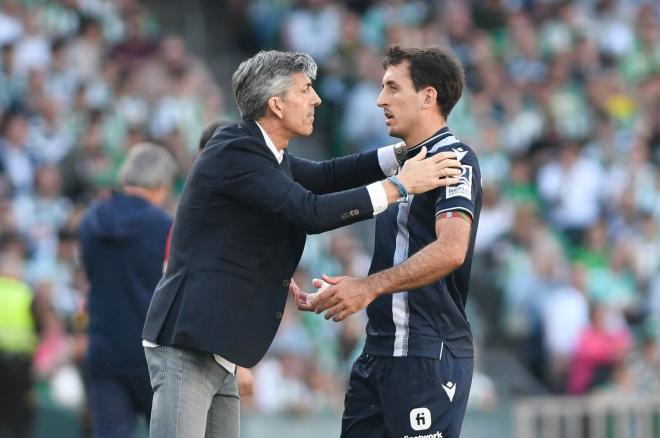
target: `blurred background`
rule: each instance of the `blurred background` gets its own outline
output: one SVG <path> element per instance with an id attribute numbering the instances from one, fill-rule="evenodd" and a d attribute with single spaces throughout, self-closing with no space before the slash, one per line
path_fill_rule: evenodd
<path id="1" fill-rule="evenodd" d="M 178 194 L 193 160 L 201 131 L 211 121 L 238 119 L 229 78 L 240 61 L 267 47 L 312 53 L 321 68 L 315 86 L 322 99 L 312 138 L 295 140 L 289 147 L 295 154 L 317 160 L 366 150 L 396 141 L 387 135 L 382 112 L 375 104 L 383 71 L 380 62 L 385 47 L 393 42 L 408 46 L 438 45 L 452 48 L 465 66 L 467 88 L 449 120 L 449 127 L 478 153 L 483 176 L 484 201 L 475 253 L 468 309 L 477 348 L 477 366 L 462 437 L 660 437 L 660 75 L 660 2 L 639 0 L 476 0 L 472 1 L 332 0 L 188 0 L 1 0 L 0 11 L 0 358 L 6 366 L 0 376 L 0 436 L 9 436 L 5 426 L 13 405 L 12 388 L 29 383 L 34 437 L 86 437 L 89 432 L 82 360 L 85 350 L 87 284 L 79 261 L 76 228 L 84 207 L 115 187 L 117 169 L 130 146 L 149 139 L 168 148 L 180 163 Z M 359 355 L 364 337 L 365 315 L 356 315 L 337 325 L 288 305 L 278 335 L 265 359 L 255 369 L 255 396 L 243 399 L 243 437 L 337 437 L 350 364 Z M 322 273 L 364 276 L 369 268 L 373 234 L 372 221 L 310 238 L 295 280 L 311 292 L 311 279 Z"/>

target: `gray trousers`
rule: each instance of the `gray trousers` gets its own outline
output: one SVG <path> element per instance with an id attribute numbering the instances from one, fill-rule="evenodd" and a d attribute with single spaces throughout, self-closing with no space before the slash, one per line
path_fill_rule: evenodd
<path id="1" fill-rule="evenodd" d="M 240 403 L 236 378 L 217 363 L 211 354 L 169 346 L 161 346 L 145 349 L 151 384 L 154 393 L 150 425 L 150 438 L 239 438 L 240 414 Z"/>

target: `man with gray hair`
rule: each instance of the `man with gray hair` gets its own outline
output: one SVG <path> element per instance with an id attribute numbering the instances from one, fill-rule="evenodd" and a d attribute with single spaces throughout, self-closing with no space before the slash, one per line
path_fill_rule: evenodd
<path id="1" fill-rule="evenodd" d="M 187 178 L 173 227 L 168 266 L 154 293 L 143 332 L 154 396 L 151 423 L 151 437 L 207 437 L 239 438 L 239 404 L 235 374 L 236 365 L 249 368 L 258 362 L 271 344 L 281 320 L 288 291 L 292 294 L 299 309 L 310 309 L 305 295 L 291 279 L 303 251 L 306 234 L 322 232 L 371 218 L 399 199 L 457 182 L 460 164 L 453 153 L 446 153 L 424 160 L 426 149 L 407 161 L 399 171 L 399 161 L 406 155 L 404 146 L 387 146 L 371 152 L 319 162 L 302 159 L 288 153 L 287 146 L 291 139 L 312 134 L 315 108 L 322 102 L 311 85 L 316 73 L 316 64 L 309 55 L 289 52 L 263 51 L 242 63 L 233 75 L 233 90 L 242 118 L 240 122 L 217 130 L 195 162 Z"/>
<path id="2" fill-rule="evenodd" d="M 90 286 L 88 303 L 89 323 L 88 329 L 89 343 L 86 359 L 89 398 L 91 409 L 93 437 L 134 437 L 138 415 L 144 415 L 149 420 L 151 410 L 152 394 L 146 361 L 140 344 L 142 328 L 153 291 L 162 273 L 162 261 L 171 219 L 160 207 L 168 197 L 177 168 L 176 162 L 164 148 L 153 144 L 145 143 L 132 146 L 119 172 L 120 189 L 112 193 L 108 198 L 92 204 L 83 216 L 79 229 L 83 263 Z"/>

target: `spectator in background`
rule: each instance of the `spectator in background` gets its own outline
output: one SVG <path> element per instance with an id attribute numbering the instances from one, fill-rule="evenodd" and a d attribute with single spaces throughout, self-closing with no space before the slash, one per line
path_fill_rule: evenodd
<path id="1" fill-rule="evenodd" d="M 589 322 L 588 309 L 588 300 L 586 296 L 584 270 L 580 265 L 573 265 L 571 269 L 570 281 L 560 283 L 551 288 L 541 301 L 541 320 L 545 352 L 548 358 L 546 362 L 547 381 L 552 389 L 561 391 L 565 388 L 566 376 L 571 357 L 575 354 L 576 348 L 581 334 Z"/>
<path id="2" fill-rule="evenodd" d="M 382 110 L 372 103 L 378 99 L 381 88 L 380 81 L 382 77 L 382 72 L 379 66 L 377 53 L 368 49 L 362 49 L 358 54 L 356 61 L 358 72 L 357 82 L 346 97 L 344 112 L 344 119 L 342 123 L 345 138 L 350 147 L 352 152 L 359 152 L 371 150 L 383 144 L 392 143 L 396 141 L 393 137 L 389 136 L 386 127 L 383 123 Z"/>
<path id="3" fill-rule="evenodd" d="M 339 43 L 341 38 L 342 13 L 336 2 L 325 0 L 304 0 L 300 8 L 297 8 L 290 13 L 283 24 L 283 37 L 285 46 L 293 51 L 307 52 L 322 65 L 323 65 Z"/>
<path id="4" fill-rule="evenodd" d="M 32 255 L 36 262 L 44 260 L 52 261 L 57 251 L 57 231 L 65 224 L 72 210 L 72 205 L 69 199 L 61 195 L 61 176 L 58 168 L 50 166 L 42 166 L 36 171 L 34 184 L 35 184 L 33 196 L 19 196 L 13 202 L 12 209 L 19 231 L 29 239 L 33 251 Z"/>
<path id="5" fill-rule="evenodd" d="M 5 112 L 8 107 L 14 104 L 17 99 L 24 90 L 23 77 L 15 72 L 15 51 L 13 43 L 8 43 L 0 46 L 0 104 Z"/>
<path id="6" fill-rule="evenodd" d="M 18 72 L 27 72 L 33 69 L 44 69 L 50 62 L 50 56 L 51 52 L 48 39 L 44 34 L 40 21 L 40 11 L 36 8 L 30 8 L 25 11 L 23 23 L 25 32 L 16 47 L 16 68 Z"/>
<path id="7" fill-rule="evenodd" d="M 0 127 L 0 168 L 10 184 L 14 196 L 25 194 L 26 195 L 32 195 L 33 181 L 35 169 L 35 162 L 33 158 L 26 149 L 27 125 L 26 115 L 17 111 L 6 114 Z"/>
<path id="8" fill-rule="evenodd" d="M 609 379 L 617 365 L 630 352 L 631 342 L 630 334 L 621 316 L 612 309 L 596 302 L 590 310 L 590 325 L 583 330 L 579 338 L 569 371 L 568 382 L 568 392 L 572 394 L 582 394 L 601 384 Z"/>
<path id="9" fill-rule="evenodd" d="M 67 41 L 60 39 L 54 39 L 51 44 L 51 65 L 47 72 L 45 87 L 50 98 L 53 99 L 60 109 L 59 116 L 64 116 L 63 108 L 69 108 L 78 82 L 77 76 L 74 70 L 70 68 L 67 62 Z"/>
<path id="10" fill-rule="evenodd" d="M 79 27 L 79 38 L 75 39 L 73 43 L 69 45 L 67 53 L 68 63 L 82 80 L 92 80 L 98 73 L 101 69 L 103 50 L 102 29 L 97 20 L 91 17 L 83 17 Z"/>
<path id="11" fill-rule="evenodd" d="M 0 263 L 0 429 L 5 425 L 13 438 L 28 438 L 30 435 L 34 401 L 31 396 L 32 382 L 31 360 L 36 346 L 35 325 L 32 310 L 32 292 L 29 286 L 22 281 L 23 261 L 25 249 L 22 240 L 16 235 L 5 235 L 1 244 L 2 256 Z"/>
<path id="12" fill-rule="evenodd" d="M 541 197 L 548 207 L 550 221 L 566 233 L 567 237 L 575 244 L 582 244 L 587 228 L 598 220 L 603 199 L 604 176 L 600 165 L 591 159 L 584 157 L 578 145 L 572 142 L 568 142 L 561 146 L 557 159 L 550 162 L 540 169 L 537 181 Z"/>
<path id="13" fill-rule="evenodd" d="M 162 273 L 162 259 L 171 222 L 170 217 L 158 207 L 167 200 L 176 170 L 176 164 L 168 152 L 155 144 L 138 144 L 131 149 L 120 171 L 121 191 L 113 192 L 109 198 L 93 204 L 82 219 L 79 230 L 84 264 L 90 286 L 88 309 L 89 316 L 87 365 L 93 436 L 98 437 L 127 437 L 134 435 L 138 413 L 150 418 L 152 394 L 147 367 L 141 343 L 141 330 L 153 291 Z"/>
<path id="14" fill-rule="evenodd" d="M 19 38 L 23 33 L 23 27 L 19 17 L 19 12 L 18 5 L 14 2 L 10 1 L 3 3 L 0 9 L 0 45 L 11 42 Z"/>
<path id="15" fill-rule="evenodd" d="M 204 148 L 215 132 L 218 128 L 228 126 L 234 122 L 224 121 L 217 121 L 208 125 L 204 130 L 199 140 L 198 149 L 200 153 Z"/>

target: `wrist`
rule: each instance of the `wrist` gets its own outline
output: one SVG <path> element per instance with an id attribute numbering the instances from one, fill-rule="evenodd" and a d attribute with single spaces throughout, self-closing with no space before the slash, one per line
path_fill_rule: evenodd
<path id="1" fill-rule="evenodd" d="M 388 177 L 388 179 L 396 188 L 398 192 L 399 196 L 398 200 L 400 201 L 405 199 L 408 197 L 409 193 L 408 189 L 406 187 L 402 181 L 395 175 Z"/>
<path id="2" fill-rule="evenodd" d="M 398 200 L 400 195 L 398 190 L 394 184 L 387 179 L 381 181 L 381 184 L 385 192 L 387 199 L 387 205 L 394 203 Z"/>
<path id="3" fill-rule="evenodd" d="M 368 290 L 370 294 L 370 298 L 372 301 L 386 293 L 386 292 L 381 280 L 380 275 L 375 274 L 370 276 L 365 279 L 368 285 Z"/>

